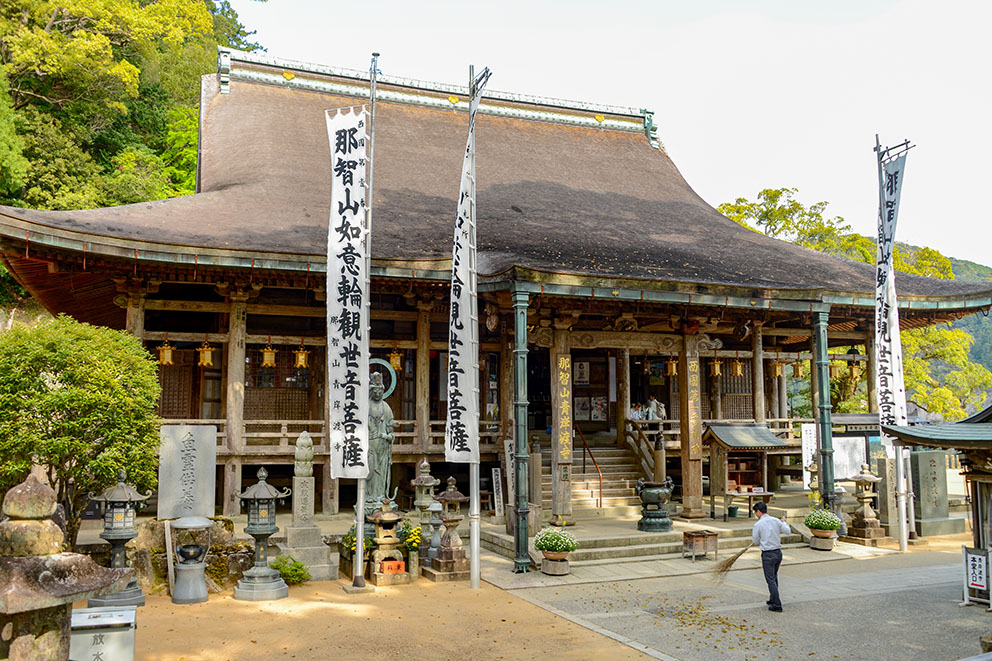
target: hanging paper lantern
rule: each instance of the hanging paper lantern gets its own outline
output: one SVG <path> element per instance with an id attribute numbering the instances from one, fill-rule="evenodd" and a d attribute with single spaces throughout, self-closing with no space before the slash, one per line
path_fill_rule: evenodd
<path id="1" fill-rule="evenodd" d="M 214 348 L 206 340 L 197 349 L 199 355 L 198 366 L 205 367 L 213 367 L 213 356 Z"/>
<path id="2" fill-rule="evenodd" d="M 666 376 L 676 376 L 678 373 L 678 366 L 677 361 L 674 357 L 670 357 L 667 361 L 666 366 Z"/>
<path id="3" fill-rule="evenodd" d="M 402 359 L 402 354 L 395 347 L 392 352 L 388 356 L 390 365 L 396 372 L 402 371 L 403 364 Z"/>
<path id="4" fill-rule="evenodd" d="M 277 350 L 272 347 L 270 343 L 261 349 L 262 357 L 261 367 L 276 367 L 276 358 Z"/>
<path id="5" fill-rule="evenodd" d="M 709 364 L 709 370 L 711 376 L 720 376 L 722 372 L 721 371 L 722 361 L 718 358 L 714 358 Z"/>
<path id="6" fill-rule="evenodd" d="M 301 343 L 297 350 L 293 350 L 294 358 L 294 369 L 304 369 L 309 368 L 308 359 L 310 351 L 305 349 L 304 345 Z"/>
<path id="7" fill-rule="evenodd" d="M 743 363 L 740 359 L 735 359 L 731 364 L 731 376 L 736 377 L 743 377 Z"/>
<path id="8" fill-rule="evenodd" d="M 173 365 L 173 351 L 174 347 L 168 343 L 167 337 L 163 344 L 158 347 L 159 355 L 159 365 Z"/>

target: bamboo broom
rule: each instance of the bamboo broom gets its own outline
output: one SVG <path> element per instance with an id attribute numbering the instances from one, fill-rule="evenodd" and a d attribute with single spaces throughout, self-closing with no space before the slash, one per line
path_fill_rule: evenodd
<path id="1" fill-rule="evenodd" d="M 753 543 L 745 547 L 735 554 L 725 559 L 717 564 L 712 571 L 714 579 L 717 581 L 722 581 L 724 580 L 734 564 L 743 554 L 754 546 Z"/>

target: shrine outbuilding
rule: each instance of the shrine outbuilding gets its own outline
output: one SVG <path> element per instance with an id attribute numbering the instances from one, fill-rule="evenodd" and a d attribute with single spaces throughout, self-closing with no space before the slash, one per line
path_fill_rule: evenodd
<path id="1" fill-rule="evenodd" d="M 589 498 L 581 465 L 584 437 L 608 438 L 650 477 L 656 438 L 669 449 L 668 470 L 680 487 L 684 517 L 703 516 L 704 424 L 710 420 L 767 423 L 776 434 L 790 438 L 793 427 L 783 364 L 814 365 L 803 377 L 824 384 L 831 346 L 845 348 L 832 358 L 872 365 L 874 268 L 763 236 L 727 220 L 690 189 L 660 142 L 649 111 L 486 91 L 477 124 L 480 389 L 483 477 L 506 456 L 504 442 L 525 435 L 551 453 L 548 503 L 555 517 L 570 518 L 574 507 L 632 506 L 631 495 L 606 485 Z M 0 206 L 0 257 L 13 276 L 51 312 L 134 333 L 154 354 L 163 343 L 174 347 L 172 364 L 161 366 L 161 416 L 168 422 L 217 425 L 218 497 L 224 514 L 234 513 L 250 464 L 292 469 L 294 438 L 305 429 L 313 438 L 319 500 L 327 513 L 354 504 L 354 486 L 331 480 L 326 430 L 328 357 L 325 346 L 325 266 L 331 176 L 323 110 L 365 104 L 369 93 L 368 74 L 224 49 L 217 73 L 202 77 L 197 193 L 191 196 L 110 208 L 52 212 Z M 448 305 L 452 227 L 468 124 L 466 87 L 384 76 L 380 76 L 376 121 L 372 249 L 372 353 L 396 384 L 388 398 L 396 420 L 393 484 L 407 489 L 418 458 L 443 463 Z M 992 289 L 901 274 L 897 278 L 902 328 L 917 328 L 962 317 L 992 306 Z M 667 407 L 668 421 L 629 421 L 632 402 L 647 402 L 651 395 Z M 830 434 L 828 396 L 814 410 L 825 434 Z"/>

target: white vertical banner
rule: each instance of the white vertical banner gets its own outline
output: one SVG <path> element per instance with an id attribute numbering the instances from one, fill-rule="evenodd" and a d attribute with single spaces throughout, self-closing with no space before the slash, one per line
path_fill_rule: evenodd
<path id="1" fill-rule="evenodd" d="M 475 120 L 480 98 L 478 85 L 476 94 L 471 95 L 469 106 L 469 130 L 463 165 L 453 239 L 448 361 L 448 401 L 445 434 L 445 457 L 447 462 L 464 463 L 479 463 L 479 385 L 477 295 L 476 285 L 475 176 L 474 168 L 475 152 Z"/>
<path id="2" fill-rule="evenodd" d="M 875 357 L 877 368 L 877 398 L 881 425 L 907 425 L 907 411 L 898 310 L 895 286 L 893 260 L 894 240 L 899 204 L 903 182 L 906 155 L 904 151 L 899 157 L 880 161 L 880 202 L 876 258 L 875 334 Z M 883 431 L 881 440 L 888 457 L 895 457 L 891 438 Z"/>
<path id="3" fill-rule="evenodd" d="M 329 427 L 332 478 L 360 479 L 368 477 L 369 337 L 369 293 L 367 289 L 367 252 L 369 244 L 366 194 L 369 163 L 366 106 L 325 111 L 331 158 L 332 187 L 327 252 L 327 363 L 330 404 Z"/>

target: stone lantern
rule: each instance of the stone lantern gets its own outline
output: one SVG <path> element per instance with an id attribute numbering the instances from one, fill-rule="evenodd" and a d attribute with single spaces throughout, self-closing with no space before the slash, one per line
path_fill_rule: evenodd
<path id="1" fill-rule="evenodd" d="M 459 523 L 463 517 L 460 513 L 461 504 L 470 500 L 456 489 L 454 476 L 447 479 L 447 489 L 436 499 L 442 506 L 441 520 L 444 524 L 445 530 L 437 557 L 432 558 L 430 567 L 423 568 L 422 573 L 431 581 L 450 581 L 467 580 L 469 576 L 469 561 L 457 530 Z"/>
<path id="2" fill-rule="evenodd" d="M 7 491 L 2 502 L 0 526 L 0 659 L 67 659 L 69 655 L 69 629 L 73 602 L 118 590 L 129 582 L 133 569 L 109 569 L 97 565 L 86 555 L 62 551 L 64 533 L 51 518 L 56 509 L 56 493 L 30 475 L 25 481 Z"/>
<path id="3" fill-rule="evenodd" d="M 172 602 L 178 604 L 192 604 L 207 601 L 208 593 L 205 580 L 206 556 L 210 546 L 210 532 L 213 522 L 206 517 L 181 517 L 171 523 L 171 529 L 176 531 L 175 552 L 177 560 L 175 567 L 175 582 L 172 589 Z"/>
<path id="4" fill-rule="evenodd" d="M 427 531 L 430 530 L 431 517 L 429 508 L 434 501 L 434 488 L 441 482 L 430 474 L 430 466 L 426 458 L 418 465 L 418 475 L 412 482 L 415 489 L 416 497 L 414 501 L 414 505 L 420 513 L 420 522 L 422 543 L 419 548 L 420 559 L 426 559 L 429 549 L 429 544 L 425 543 L 428 539 Z"/>
<path id="5" fill-rule="evenodd" d="M 851 537 L 855 537 L 864 540 L 876 540 L 886 537 L 875 512 L 870 505 L 874 495 L 874 484 L 880 482 L 881 478 L 871 474 L 869 464 L 862 464 L 860 473 L 847 479 L 856 483 L 856 498 L 860 505 L 853 514 L 851 525 L 848 529 L 846 534 Z"/>
<path id="6" fill-rule="evenodd" d="M 427 553 L 428 559 L 433 559 L 439 555 L 441 544 L 441 529 L 443 522 L 440 517 L 443 508 L 440 502 L 435 501 L 428 507 L 428 512 L 430 516 L 431 535 L 430 544 Z"/>
<path id="7" fill-rule="evenodd" d="M 253 567 L 244 573 L 242 578 L 235 588 L 235 599 L 255 601 L 279 599 L 288 596 L 288 587 L 281 577 L 278 571 L 268 566 L 267 559 L 268 538 L 278 530 L 276 523 L 276 500 L 290 496 L 291 490 L 280 491 L 265 481 L 269 474 L 263 466 L 257 473 L 258 481 L 239 496 L 248 508 L 248 523 L 244 531 L 255 539 L 255 562 Z"/>
<path id="8" fill-rule="evenodd" d="M 90 495 L 90 501 L 103 503 L 104 513 L 104 530 L 99 536 L 111 544 L 111 568 L 126 568 L 126 543 L 138 535 L 134 525 L 136 508 L 142 507 L 151 494 L 142 495 L 125 483 L 126 473 L 122 470 L 118 476 L 118 483 L 105 490 L 98 496 Z M 137 584 L 136 577 L 132 579 L 124 591 L 88 600 L 88 607 L 141 606 L 145 605 L 145 595 Z"/>
<path id="9" fill-rule="evenodd" d="M 378 586 L 404 584 L 409 582 L 410 578 L 405 565 L 402 552 L 399 548 L 400 541 L 398 535 L 398 530 L 402 517 L 395 511 L 393 503 L 388 499 L 383 499 L 381 508 L 366 518 L 374 525 L 376 548 L 372 555 L 372 564 L 371 579 L 374 585 Z"/>

